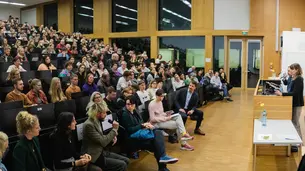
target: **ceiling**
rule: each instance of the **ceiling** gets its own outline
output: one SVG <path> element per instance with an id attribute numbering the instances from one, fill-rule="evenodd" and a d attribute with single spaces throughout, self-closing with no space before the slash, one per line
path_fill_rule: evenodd
<path id="1" fill-rule="evenodd" d="M 52 0 L 2 0 L 5 1 L 17 3 L 21 3 L 26 4 L 26 6 L 22 6 L 10 5 L 9 6 L 14 6 L 12 7 L 22 8 L 28 6 L 39 4 L 51 1 L 54 1 Z M 9 5 L 5 4 L 0 4 L 0 6 L 7 6 Z"/>

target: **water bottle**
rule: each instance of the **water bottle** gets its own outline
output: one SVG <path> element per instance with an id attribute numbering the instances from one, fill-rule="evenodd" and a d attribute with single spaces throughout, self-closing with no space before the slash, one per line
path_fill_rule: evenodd
<path id="1" fill-rule="evenodd" d="M 265 109 L 261 114 L 261 120 L 262 126 L 266 126 L 267 124 L 267 113 Z"/>

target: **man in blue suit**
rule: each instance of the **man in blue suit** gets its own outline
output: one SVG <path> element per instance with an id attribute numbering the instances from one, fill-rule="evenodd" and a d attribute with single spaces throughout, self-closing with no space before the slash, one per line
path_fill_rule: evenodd
<path id="1" fill-rule="evenodd" d="M 201 135 L 205 135 L 205 133 L 204 132 L 200 130 L 200 128 L 203 118 L 203 112 L 197 109 L 196 109 L 198 102 L 199 98 L 197 92 L 195 92 L 197 85 L 198 84 L 194 81 L 191 81 L 191 82 L 188 87 L 188 89 L 182 89 L 178 91 L 177 90 L 176 100 L 175 102 L 176 108 L 181 115 L 185 125 L 188 116 L 192 117 L 190 118 L 194 118 L 197 120 L 196 127 L 194 131 L 195 134 Z"/>

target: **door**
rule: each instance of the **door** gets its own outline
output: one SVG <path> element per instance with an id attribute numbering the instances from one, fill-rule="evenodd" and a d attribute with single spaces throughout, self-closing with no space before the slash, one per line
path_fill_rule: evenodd
<path id="1" fill-rule="evenodd" d="M 263 49 L 262 42 L 262 38 L 237 37 L 229 37 L 227 45 L 227 55 L 225 55 L 225 59 L 226 63 L 225 71 L 227 72 L 228 78 L 229 83 L 235 87 L 238 87 L 244 89 L 251 88 L 255 88 L 260 77 L 262 72 L 261 70 L 263 53 L 262 50 Z"/>

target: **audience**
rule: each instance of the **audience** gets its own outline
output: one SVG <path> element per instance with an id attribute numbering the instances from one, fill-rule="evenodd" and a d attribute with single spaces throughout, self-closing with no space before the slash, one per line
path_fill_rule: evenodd
<path id="1" fill-rule="evenodd" d="M 29 99 L 24 93 L 22 93 L 24 86 L 23 82 L 21 78 L 18 78 L 13 80 L 14 90 L 10 92 L 6 95 L 5 101 L 7 102 L 16 101 L 22 101 L 24 106 L 26 107 L 29 106 L 33 105 L 33 104 Z"/>
<path id="2" fill-rule="evenodd" d="M 91 156 L 87 154 L 81 155 L 77 153 L 75 147 L 76 147 L 75 142 L 74 134 L 71 132 L 76 129 L 76 125 L 77 123 L 73 114 L 69 112 L 64 112 L 59 115 L 58 120 L 55 131 L 51 134 L 52 143 L 53 147 L 52 149 L 53 153 L 53 161 L 55 170 L 61 171 L 62 169 L 69 170 L 76 170 L 87 165 L 88 165 L 91 160 Z"/>
<path id="3" fill-rule="evenodd" d="M 6 154 L 7 154 L 9 145 L 8 138 L 8 137 L 4 132 L 0 132 L 0 171 L 7 171 L 6 167 L 5 166 L 2 162 L 2 159 L 5 158 Z"/>
<path id="4" fill-rule="evenodd" d="M 31 79 L 27 82 L 29 82 L 30 90 L 26 95 L 28 98 L 32 103 L 33 104 L 48 104 L 48 102 L 47 98 L 45 94 L 42 90 L 42 85 L 40 80 L 38 79 Z"/>
<path id="5" fill-rule="evenodd" d="M 152 150 L 154 153 L 155 158 L 158 164 L 159 170 L 160 171 L 166 171 L 168 170 L 166 166 L 166 164 L 171 164 L 177 162 L 178 160 L 177 158 L 173 158 L 167 155 L 166 154 L 165 149 L 164 138 L 162 133 L 163 132 L 157 129 L 154 129 L 154 127 L 151 123 L 147 122 L 148 123 L 143 123 L 141 116 L 137 113 L 135 104 L 136 102 L 132 96 L 131 96 L 126 99 L 125 107 L 123 108 L 123 112 L 121 122 L 120 124 L 125 128 L 129 138 L 131 139 L 131 142 L 127 142 L 128 149 L 129 153 L 134 152 L 140 149 Z M 131 137 L 137 137 L 137 135 L 143 130 L 151 130 L 153 134 L 152 138 L 147 139 L 133 138 Z"/>
<path id="6" fill-rule="evenodd" d="M 119 90 L 119 91 L 132 85 L 130 80 L 132 79 L 132 73 L 129 71 L 125 71 L 122 77 L 119 78 L 117 85 L 117 90 Z"/>
<path id="7" fill-rule="evenodd" d="M 67 99 L 62 90 L 61 83 L 60 79 L 57 77 L 53 77 L 51 81 L 50 89 L 49 90 L 49 94 L 51 98 L 51 102 L 54 103 L 67 100 Z"/>
<path id="8" fill-rule="evenodd" d="M 5 47 L 4 48 L 4 53 L 0 58 L 0 62 L 13 62 L 13 58 L 10 54 L 11 50 L 11 48 L 7 46 Z"/>
<path id="9" fill-rule="evenodd" d="M 65 93 L 68 100 L 72 99 L 71 94 L 74 93 L 81 92 L 81 90 L 79 86 L 78 85 L 78 76 L 74 74 L 70 77 L 70 83 L 71 83 L 69 87 L 66 89 Z"/>
<path id="10" fill-rule="evenodd" d="M 20 112 L 19 112 L 16 118 L 16 123 L 17 131 L 20 135 L 20 139 L 16 145 L 13 152 L 13 158 L 14 162 L 13 169 L 15 171 L 46 171 L 46 168 L 43 161 L 40 150 L 40 145 L 37 136 L 39 136 L 40 128 L 39 121 L 37 117 L 28 113 L 29 112 L 24 111 Z"/>
<path id="11" fill-rule="evenodd" d="M 212 77 L 210 81 L 214 86 L 216 88 L 223 91 L 224 100 L 225 98 L 228 101 L 232 101 L 234 100 L 230 99 L 228 92 L 227 85 L 222 83 L 219 76 L 219 72 L 215 72 L 214 76 Z"/>
<path id="12" fill-rule="evenodd" d="M 6 82 L 4 83 L 3 84 L 4 87 L 10 86 L 14 86 L 13 85 L 12 81 L 15 79 L 17 79 L 21 78 L 20 73 L 18 69 L 13 69 L 9 74 L 8 72 L 8 77 L 6 78 Z"/>
<path id="13" fill-rule="evenodd" d="M 72 71 L 73 67 L 73 63 L 69 61 L 67 63 L 66 61 L 65 68 L 65 69 L 61 71 L 61 74 L 60 72 L 59 77 L 69 77 L 74 73 Z"/>
<path id="14" fill-rule="evenodd" d="M 107 109 L 103 108 L 105 107 L 99 103 L 95 103 L 94 105 L 90 106 L 88 113 L 88 118 L 85 122 L 83 126 L 83 136 L 82 151 L 87 153 L 92 156 L 91 162 L 95 165 L 99 166 L 104 171 L 127 171 L 127 167 L 129 163 L 129 159 L 123 156 L 110 152 L 105 152 L 105 147 L 109 144 L 113 145 L 117 142 L 117 138 L 119 125 L 115 120 L 112 124 L 113 128 L 108 134 L 104 134 L 100 122 L 103 121 L 106 116 Z"/>
<path id="15" fill-rule="evenodd" d="M 140 102 L 139 106 L 138 107 L 139 112 L 142 113 L 144 111 L 146 102 L 150 101 L 151 100 L 148 93 L 145 89 L 146 89 L 145 84 L 145 82 L 143 81 L 139 81 L 138 86 L 139 86 L 139 90 L 136 92 L 136 96 L 137 96 Z"/>
<path id="16" fill-rule="evenodd" d="M 157 81 L 155 80 L 151 80 L 151 82 L 149 84 L 149 88 L 147 90 L 148 94 L 150 99 L 155 99 L 156 96 L 155 96 L 157 89 Z"/>
<path id="17" fill-rule="evenodd" d="M 79 82 L 78 80 L 78 85 L 81 89 L 82 88 L 86 81 L 87 75 L 87 73 L 85 69 L 86 69 L 85 65 L 81 64 L 78 68 L 78 72 L 77 73 Z"/>
<path id="18" fill-rule="evenodd" d="M 114 87 L 112 87 L 112 86 L 108 88 L 107 91 L 107 95 L 104 99 L 104 100 L 106 103 L 109 109 L 112 113 L 118 113 L 121 109 L 118 105 L 116 101 L 117 99 L 117 93 Z"/>

